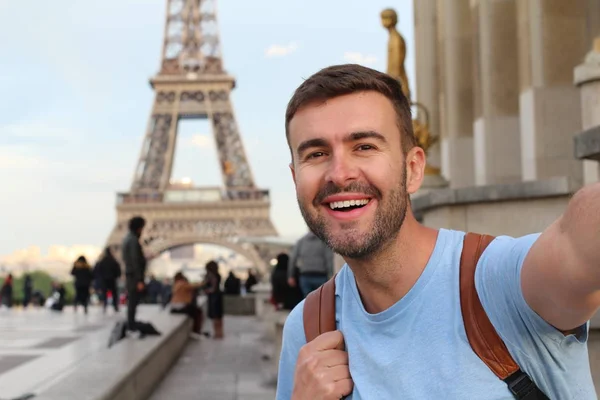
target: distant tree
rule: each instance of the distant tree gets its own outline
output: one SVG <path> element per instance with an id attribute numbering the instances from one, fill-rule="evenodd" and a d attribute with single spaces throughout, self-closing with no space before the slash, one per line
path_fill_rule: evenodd
<path id="1" fill-rule="evenodd" d="M 53 289 L 52 286 L 53 278 L 47 273 L 43 271 L 37 270 L 28 273 L 31 275 L 33 284 L 33 291 L 39 291 L 43 294 L 44 298 L 48 298 L 51 294 Z M 24 284 L 24 274 L 18 277 L 14 277 L 13 282 L 13 298 L 15 304 L 22 304 L 24 296 L 23 288 Z M 75 289 L 71 280 L 66 282 L 62 282 L 66 291 L 65 301 L 69 304 L 73 302 Z M 3 283 L 4 279 L 0 279 L 0 287 Z"/>
<path id="2" fill-rule="evenodd" d="M 69 281 L 67 282 L 62 282 L 64 286 L 66 292 L 65 295 L 65 303 L 68 304 L 72 304 L 74 300 L 75 296 L 75 292 L 74 285 L 73 281 Z"/>

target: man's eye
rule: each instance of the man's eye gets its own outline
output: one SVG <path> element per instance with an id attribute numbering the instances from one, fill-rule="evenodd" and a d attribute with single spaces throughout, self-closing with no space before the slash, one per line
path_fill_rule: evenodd
<path id="1" fill-rule="evenodd" d="M 370 150 L 374 148 L 372 145 L 365 144 L 363 145 L 358 146 L 358 150 Z"/>
<path id="2" fill-rule="evenodd" d="M 307 159 L 320 157 L 324 155 L 324 152 L 316 152 L 309 154 L 307 157 Z"/>

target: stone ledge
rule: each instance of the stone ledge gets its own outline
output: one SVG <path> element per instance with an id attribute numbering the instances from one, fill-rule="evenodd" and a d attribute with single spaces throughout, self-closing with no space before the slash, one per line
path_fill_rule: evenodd
<path id="1" fill-rule="evenodd" d="M 574 137 L 574 151 L 576 159 L 585 159 L 599 161 L 600 163 L 600 126 L 597 126 L 580 133 Z"/>
<path id="2" fill-rule="evenodd" d="M 252 292 L 244 295 L 223 295 L 224 305 L 224 311 L 225 315 L 248 316 L 255 315 L 255 309 L 256 305 L 255 296 Z"/>
<path id="3" fill-rule="evenodd" d="M 495 185 L 452 189 L 442 189 L 432 190 L 421 195 L 414 196 L 412 199 L 412 209 L 417 214 L 436 208 L 444 206 L 471 204 L 487 202 L 493 202 L 510 201 L 537 198 L 545 198 L 572 195 L 578 188 L 568 177 L 558 177 L 544 180 Z"/>
<path id="4" fill-rule="evenodd" d="M 149 320 L 163 335 L 159 336 L 148 336 L 142 340 L 126 338 L 120 341 L 112 347 L 96 354 L 74 371 L 64 377 L 50 388 L 41 392 L 35 399 L 40 400 L 62 400 L 67 399 L 90 400 L 142 400 L 147 398 L 159 383 L 179 356 L 187 342 L 191 326 L 191 320 L 183 315 L 171 315 L 167 309 L 162 312 L 156 314 Z"/>

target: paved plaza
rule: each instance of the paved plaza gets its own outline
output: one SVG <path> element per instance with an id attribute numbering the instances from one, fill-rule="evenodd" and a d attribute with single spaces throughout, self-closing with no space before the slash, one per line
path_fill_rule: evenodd
<path id="1" fill-rule="evenodd" d="M 125 317 L 126 307 L 116 316 L 110 308 L 105 316 L 98 307 L 91 307 L 88 315 L 84 315 L 81 309 L 76 315 L 71 307 L 67 307 L 61 314 L 45 309 L 0 309 L 0 399 L 5 400 L 23 396 L 29 393 L 37 394 L 56 384 L 82 365 L 92 362 L 94 355 L 106 349 L 109 335 L 115 321 Z M 253 317 L 226 316 L 224 321 L 226 337 L 220 341 L 204 338 L 200 341 L 190 340 L 181 356 L 152 396 L 152 400 L 169 399 L 252 400 L 273 399 L 275 395 L 275 384 L 265 385 L 273 371 L 273 362 L 262 357 L 272 351 L 272 346 L 263 339 L 263 325 Z M 156 309 L 140 307 L 140 317 L 150 316 Z"/>
<path id="2" fill-rule="evenodd" d="M 107 315 L 103 315 L 100 308 L 92 307 L 89 315 L 75 314 L 71 306 L 62 313 L 54 313 L 44 309 L 14 310 L 0 309 L 0 400 L 11 399 L 30 393 L 37 393 L 55 384 L 77 368 L 92 362 L 93 356 L 106 349 L 109 333 L 115 321 L 125 316 L 125 308 L 115 316 L 110 309 Z M 189 341 L 180 357 L 155 390 L 149 400 L 266 400 L 275 398 L 275 385 L 271 378 L 275 369 L 273 361 L 263 356 L 273 354 L 273 344 L 264 338 L 264 325 L 254 317 L 240 316 L 225 316 L 225 340 L 215 340 L 208 338 Z M 596 382 L 600 382 L 600 333 L 594 330 L 589 337 L 590 358 Z M 145 318 L 158 311 L 157 307 L 140 307 L 140 317 Z M 208 324 L 206 330 L 211 331 Z"/>
<path id="3" fill-rule="evenodd" d="M 204 339 L 189 342 L 181 357 L 157 389 L 150 400 L 271 400 L 275 398 L 275 386 L 266 384 L 273 369 L 271 360 L 263 360 L 262 355 L 272 351 L 268 343 L 261 339 L 263 333 L 261 324 L 254 317 L 226 316 L 224 320 L 225 339 L 221 340 Z"/>
<path id="4" fill-rule="evenodd" d="M 19 308 L 9 309 L 0 309 L 0 399 L 9 399 L 29 393 L 36 393 L 52 385 L 79 365 L 89 362 L 93 354 L 107 347 L 109 333 L 117 319 L 125 317 L 124 310 L 115 316 L 110 309 L 105 316 L 99 307 L 90 307 L 88 315 L 84 315 L 81 306 L 76 315 L 71 307 L 66 307 L 62 313 L 53 312 L 43 308 L 32 308 L 25 310 Z"/>

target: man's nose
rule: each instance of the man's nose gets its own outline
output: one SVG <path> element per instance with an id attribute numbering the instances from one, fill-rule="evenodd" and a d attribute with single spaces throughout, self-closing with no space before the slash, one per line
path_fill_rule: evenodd
<path id="1" fill-rule="evenodd" d="M 358 167 L 351 159 L 351 158 L 344 154 L 340 154 L 332 157 L 330 163 L 325 179 L 334 183 L 339 187 L 343 187 L 346 186 L 348 182 L 358 179 Z"/>

